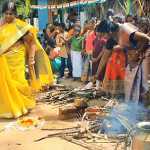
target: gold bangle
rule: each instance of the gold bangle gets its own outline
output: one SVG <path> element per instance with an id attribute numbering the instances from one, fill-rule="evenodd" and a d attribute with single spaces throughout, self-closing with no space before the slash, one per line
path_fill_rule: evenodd
<path id="1" fill-rule="evenodd" d="M 29 59 L 34 59 L 34 57 L 29 57 Z"/>
<path id="2" fill-rule="evenodd" d="M 29 58 L 34 58 L 34 56 L 30 56 Z"/>

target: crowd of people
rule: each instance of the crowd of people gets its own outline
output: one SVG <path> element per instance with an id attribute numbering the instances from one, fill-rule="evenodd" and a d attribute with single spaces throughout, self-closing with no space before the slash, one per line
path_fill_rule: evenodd
<path id="1" fill-rule="evenodd" d="M 65 69 L 68 68 L 68 74 L 67 78 L 73 78 L 73 80 L 78 80 L 85 83 L 84 89 L 94 87 L 98 90 L 101 90 L 112 96 L 120 96 L 127 101 L 132 101 L 139 102 L 148 101 L 147 94 L 149 90 L 148 81 L 150 71 L 149 64 L 150 55 L 149 48 L 150 37 L 149 20 L 145 18 L 136 19 L 131 16 L 127 16 L 125 21 L 124 17 L 115 16 L 110 12 L 109 12 L 106 19 L 96 20 L 91 19 L 91 20 L 85 22 L 84 28 L 81 28 L 79 21 L 67 28 L 64 24 L 48 24 L 46 29 L 43 31 L 43 35 L 41 39 L 41 45 L 38 40 L 37 35 L 37 30 L 31 25 L 17 18 L 15 2 L 8 2 L 4 3 L 2 10 L 4 17 L 0 22 L 0 63 L 1 67 L 0 74 L 0 118 L 17 118 L 29 112 L 29 110 L 35 107 L 35 94 L 45 86 L 54 84 L 54 78 L 53 74 L 59 74 L 59 78 L 65 78 Z"/>
<path id="2" fill-rule="evenodd" d="M 150 71 L 149 68 L 150 61 L 149 63 L 150 54 L 149 50 L 150 30 L 150 22 L 148 18 L 139 18 L 129 15 L 125 17 L 121 16 L 114 15 L 110 10 L 106 19 L 98 20 L 93 19 L 86 21 L 83 29 L 81 29 L 80 24 L 77 22 L 69 28 L 67 30 L 64 24 L 55 24 L 57 25 L 48 24 L 47 28 L 44 31 L 42 43 L 51 61 L 52 67 L 54 73 L 59 73 L 59 77 L 64 79 L 64 71 L 67 66 L 69 74 L 67 78 L 73 77 L 73 80 L 79 80 L 82 82 L 87 83 L 84 88 L 89 88 L 94 87 L 98 90 L 103 90 L 108 94 L 112 96 L 119 96 L 124 97 L 126 101 L 133 100 L 137 102 L 143 101 L 144 96 L 148 91 L 148 81 Z"/>

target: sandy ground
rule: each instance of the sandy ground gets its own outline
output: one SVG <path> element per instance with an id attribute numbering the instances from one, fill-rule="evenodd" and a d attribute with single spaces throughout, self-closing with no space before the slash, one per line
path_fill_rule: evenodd
<path id="1" fill-rule="evenodd" d="M 9 120 L 1 119 L 0 122 L 0 150 L 31 150 L 35 149 L 36 150 L 54 150 L 52 149 L 59 150 L 83 150 L 85 149 L 81 147 L 66 141 L 59 138 L 54 137 L 52 138 L 48 138 L 38 142 L 34 142 L 34 140 L 44 137 L 49 134 L 51 134 L 55 131 L 44 131 L 37 128 L 27 130 L 23 131 L 17 128 L 8 128 L 4 130 L 3 129 L 9 124 L 16 121 L 17 120 Z M 66 128 L 76 126 L 77 123 L 75 122 L 65 121 L 61 121 L 57 119 L 58 109 L 54 109 L 50 106 L 43 104 L 38 104 L 37 107 L 27 116 L 44 118 L 45 121 L 44 122 L 43 128 L 52 128 L 50 129 Z"/>
<path id="2" fill-rule="evenodd" d="M 0 150 L 86 150 L 86 148 L 84 148 L 75 144 L 66 141 L 58 137 L 47 138 L 41 141 L 37 142 L 34 141 L 38 139 L 46 136 L 49 134 L 51 134 L 55 132 L 53 131 L 41 130 L 37 128 L 31 129 L 30 129 L 23 131 L 16 127 L 17 128 L 10 128 L 10 127 L 6 129 L 6 125 L 7 126 L 13 122 L 17 122 L 16 121 L 15 119 L 0 119 Z M 42 118 L 42 122 L 43 120 L 44 122 L 43 128 L 48 129 L 46 128 L 54 129 L 63 128 L 67 128 L 77 126 L 78 122 L 78 120 L 62 121 L 58 119 L 58 108 L 57 108 L 53 106 L 42 103 L 38 103 L 35 109 L 32 110 L 27 116 L 38 118 Z M 67 86 L 73 87 L 84 86 L 78 81 L 73 81 L 70 79 L 66 81 L 66 79 L 61 81 L 61 84 L 63 84 Z M 113 150 L 111 146 L 108 144 L 106 144 L 105 147 L 99 146 L 100 150 Z"/>
<path id="3" fill-rule="evenodd" d="M 22 131 L 16 128 L 11 128 L 5 129 L 6 126 L 11 123 L 17 121 L 14 119 L 0 119 L 0 150 L 48 150 L 86 150 L 80 146 L 71 143 L 57 137 L 49 138 L 43 140 L 38 142 L 33 141 L 37 139 L 45 136 L 53 132 L 51 131 L 44 131 L 36 128 L 27 130 L 26 131 Z M 44 118 L 45 122 L 44 126 L 42 127 L 55 129 L 58 128 L 65 128 L 72 127 L 76 125 L 76 122 L 62 121 L 58 120 L 58 110 L 56 107 L 55 109 L 48 105 L 46 105 L 41 103 L 37 105 L 35 109 L 30 112 L 27 116 L 37 117 Z M 65 81 L 60 82 L 63 84 L 66 83 L 65 85 L 72 85 L 72 79 Z M 81 83 L 79 82 L 74 82 L 73 86 L 77 87 Z"/>

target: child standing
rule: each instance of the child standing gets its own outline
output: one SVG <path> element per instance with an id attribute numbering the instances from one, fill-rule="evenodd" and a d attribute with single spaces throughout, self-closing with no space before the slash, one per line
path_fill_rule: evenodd
<path id="1" fill-rule="evenodd" d="M 72 67 L 73 71 L 72 73 L 74 80 L 79 79 L 80 79 L 82 71 L 82 57 L 81 53 L 83 48 L 83 38 L 84 40 L 83 36 L 80 36 L 80 32 L 81 30 L 80 26 L 75 26 L 74 28 L 75 30 L 74 35 L 71 40 L 71 55 Z"/>
<path id="2" fill-rule="evenodd" d="M 63 78 L 64 76 L 64 72 L 66 64 L 65 66 L 66 63 L 66 60 L 68 56 L 67 57 L 66 43 L 65 45 L 66 42 L 64 38 L 64 31 L 61 26 L 60 28 L 59 26 L 59 32 L 56 37 L 56 44 L 58 49 L 59 47 L 59 56 L 61 59 L 61 63 L 60 74 L 60 78 Z"/>
<path id="3" fill-rule="evenodd" d="M 82 81 L 86 83 L 86 82 L 90 81 L 90 79 L 92 75 L 92 55 L 94 47 L 93 44 L 94 39 L 95 41 L 96 36 L 94 30 L 95 25 L 94 22 L 90 21 L 92 22 L 89 22 L 89 23 L 85 30 L 87 30 L 85 36 L 84 51 L 84 59 L 83 66 L 82 77 Z"/>

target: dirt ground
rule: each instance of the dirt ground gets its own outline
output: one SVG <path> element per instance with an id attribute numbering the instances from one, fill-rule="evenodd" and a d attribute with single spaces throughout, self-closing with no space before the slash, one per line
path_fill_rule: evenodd
<path id="1" fill-rule="evenodd" d="M 85 149 L 81 147 L 70 143 L 63 140 L 59 138 L 48 138 L 44 140 L 38 142 L 34 142 L 35 140 L 45 136 L 54 132 L 52 131 L 44 131 L 36 128 L 23 131 L 19 129 L 13 128 L 8 128 L 4 130 L 6 131 L 2 130 L 9 124 L 16 121 L 17 120 L 9 120 L 1 119 L 0 122 L 0 150 L 34 150 L 32 149 L 41 150 L 54 150 L 52 149 L 59 150 L 83 150 Z M 61 121 L 57 119 L 58 109 L 54 109 L 47 105 L 43 104 L 38 104 L 37 107 L 27 116 L 44 118 L 45 121 L 44 122 L 43 128 L 52 128 L 50 129 L 66 128 L 76 126 L 77 122 Z"/>
<path id="2" fill-rule="evenodd" d="M 0 119 L 0 150 L 48 150 L 84 150 L 86 149 L 76 145 L 59 138 L 55 137 L 46 139 L 38 142 L 33 142 L 37 139 L 45 136 L 51 133 L 53 132 L 51 131 L 44 131 L 36 128 L 23 131 L 20 130 L 15 128 L 16 129 L 9 128 L 4 130 L 5 127 L 11 123 L 17 121 L 14 119 Z M 44 125 L 46 129 L 48 127 L 53 129 L 58 128 L 66 128 L 76 126 L 77 122 L 62 121 L 58 120 L 57 116 L 58 112 L 58 108 L 53 109 L 50 105 L 46 105 L 42 103 L 38 104 L 37 104 L 36 108 L 30 112 L 27 116 L 44 118 L 42 119 L 46 120 Z M 72 80 L 66 80 L 68 81 L 63 81 L 60 83 L 67 85 L 72 85 Z M 74 82 L 74 86 L 76 87 L 82 83 L 79 82 Z"/>
<path id="3" fill-rule="evenodd" d="M 55 137 L 47 138 L 38 142 L 34 141 L 38 139 L 46 136 L 50 134 L 54 133 L 54 131 L 41 130 L 37 128 L 30 129 L 23 131 L 15 126 L 14 128 L 10 127 L 10 124 L 12 124 L 17 121 L 14 119 L 0 119 L 0 150 L 51 150 L 85 150 L 87 149 L 62 139 L 58 137 Z M 58 108 L 57 108 L 53 106 L 42 103 L 38 103 L 35 109 L 34 109 L 27 115 L 26 116 L 37 118 L 42 118 L 41 123 L 43 120 L 43 128 L 47 129 L 48 128 L 55 129 L 62 128 L 68 128 L 76 126 L 79 123 L 78 120 L 62 121 L 58 119 Z M 62 80 L 61 83 L 67 86 L 74 87 L 83 86 L 80 81 L 75 82 L 70 79 L 68 80 Z M 113 150 L 111 146 L 107 144 L 106 145 L 104 149 L 102 146 L 98 147 L 102 150 Z"/>

